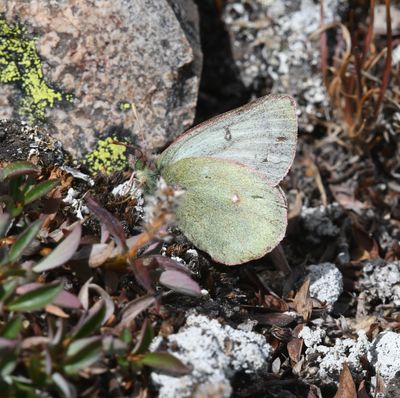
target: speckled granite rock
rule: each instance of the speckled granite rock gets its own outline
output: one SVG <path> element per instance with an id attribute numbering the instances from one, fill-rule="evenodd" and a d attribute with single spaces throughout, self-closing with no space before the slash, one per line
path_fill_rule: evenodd
<path id="1" fill-rule="evenodd" d="M 299 124 L 302 129 L 311 131 L 314 125 L 310 117 L 323 116 L 329 103 L 328 97 L 322 79 L 320 71 L 320 62 L 319 41 L 310 39 L 310 35 L 320 27 L 320 6 L 312 0 L 284 0 L 280 1 L 266 0 L 228 0 L 224 10 L 223 19 L 231 38 L 232 53 L 241 76 L 244 85 L 260 91 L 270 91 L 274 93 L 289 93 L 295 97 L 299 105 L 300 115 Z M 326 0 L 324 4 L 324 22 L 328 23 L 337 20 L 339 8 L 345 3 L 341 0 Z"/>
<path id="2" fill-rule="evenodd" d="M 120 138 L 126 137 L 148 151 L 158 149 L 191 125 L 194 117 L 201 63 L 195 6 L 190 1 L 170 0 L 175 9 L 165 0 L 39 0 L 27 2 L 22 0 L 2 0 L 0 4 L 0 39 L 0 111 L 0 118 L 17 117 L 52 127 L 55 137 L 63 141 L 65 147 L 78 157 L 93 148 L 97 137 L 112 134 Z M 191 22 L 181 25 L 177 16 L 187 19 Z"/>

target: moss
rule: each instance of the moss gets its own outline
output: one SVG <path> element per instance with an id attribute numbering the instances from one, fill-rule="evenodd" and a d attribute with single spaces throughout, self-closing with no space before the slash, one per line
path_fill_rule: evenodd
<path id="1" fill-rule="evenodd" d="M 89 168 L 93 174 L 100 172 L 104 172 L 109 174 L 115 171 L 122 170 L 128 167 L 128 160 L 126 154 L 126 146 L 122 143 L 117 143 L 117 138 L 109 137 L 98 141 L 97 146 L 93 151 L 86 156 L 86 161 Z"/>
<path id="2" fill-rule="evenodd" d="M 4 18 L 0 18 L 0 83 L 7 84 L 13 83 L 22 89 L 22 94 L 19 105 L 19 114 L 31 124 L 41 121 L 45 121 L 46 108 L 53 108 L 57 102 L 67 101 L 72 103 L 73 97 L 71 94 L 65 94 L 50 87 L 46 82 L 43 75 L 42 64 L 35 45 L 35 41 L 26 37 L 26 30 L 20 25 L 11 25 L 6 22 Z"/>

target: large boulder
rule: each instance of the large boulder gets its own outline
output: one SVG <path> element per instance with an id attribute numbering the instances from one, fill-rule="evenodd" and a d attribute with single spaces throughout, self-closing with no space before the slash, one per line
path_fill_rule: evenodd
<path id="1" fill-rule="evenodd" d="M 0 118 L 17 118 L 28 121 L 31 125 L 40 124 L 46 127 L 77 157 L 94 148 L 97 138 L 112 135 L 120 139 L 126 139 L 148 151 L 158 150 L 191 125 L 194 117 L 201 66 L 201 57 L 196 7 L 190 1 L 142 0 L 39 0 L 27 2 L 23 0 L 2 0 L 0 6 Z M 181 25 L 179 18 L 186 18 L 192 22 Z"/>

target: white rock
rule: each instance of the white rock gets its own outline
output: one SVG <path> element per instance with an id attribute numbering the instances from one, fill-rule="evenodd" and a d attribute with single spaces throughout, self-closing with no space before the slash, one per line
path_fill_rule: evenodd
<path id="1" fill-rule="evenodd" d="M 363 370 L 360 358 L 366 356 L 369 350 L 370 344 L 364 331 L 359 331 L 357 341 L 349 338 L 336 339 L 334 346 L 321 345 L 325 332 L 320 328 L 313 330 L 305 326 L 298 336 L 303 337 L 306 346 L 308 347 L 306 351 L 306 366 L 313 367 L 313 365 L 319 379 L 325 384 L 337 383 L 344 363 L 348 365 L 353 374 L 363 374 Z"/>
<path id="2" fill-rule="evenodd" d="M 374 340 L 368 354 L 368 359 L 383 378 L 387 384 L 393 376 L 400 370 L 400 334 L 392 331 L 386 331 L 379 334 Z"/>
<path id="3" fill-rule="evenodd" d="M 331 305 L 335 303 L 343 291 L 343 278 L 341 273 L 333 263 L 326 262 L 328 263 L 323 263 L 307 266 L 308 275 L 310 279 L 310 293 L 311 297 L 314 297 L 321 301 Z"/>
<path id="4" fill-rule="evenodd" d="M 176 334 L 168 336 L 168 344 L 174 347 L 172 354 L 193 367 L 192 373 L 179 378 L 153 373 L 152 378 L 154 382 L 159 388 L 159 397 L 164 398 L 212 396 L 215 395 L 201 395 L 211 389 L 219 393 L 218 397 L 230 397 L 232 390 L 229 379 L 238 371 L 244 371 L 249 374 L 253 374 L 266 368 L 272 353 L 272 348 L 265 340 L 264 336 L 253 332 L 236 330 L 229 326 L 222 326 L 217 320 L 211 320 L 204 315 L 189 315 L 184 327 Z"/>
<path id="5" fill-rule="evenodd" d="M 299 337 L 303 339 L 306 347 L 313 347 L 322 342 L 322 341 L 326 334 L 324 330 L 320 328 L 317 328 L 314 330 L 306 326 L 299 332 Z"/>
<path id="6" fill-rule="evenodd" d="M 396 261 L 388 263 L 372 261 L 365 264 L 363 270 L 365 276 L 361 281 L 361 285 L 367 290 L 369 299 L 380 299 L 384 303 L 390 302 L 397 306 L 400 305 L 400 262 Z"/>

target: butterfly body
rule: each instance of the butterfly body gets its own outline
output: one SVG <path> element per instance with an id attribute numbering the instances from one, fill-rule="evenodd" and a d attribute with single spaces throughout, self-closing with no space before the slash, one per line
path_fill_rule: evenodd
<path id="1" fill-rule="evenodd" d="M 283 237 L 286 229 L 286 203 L 285 196 L 277 185 L 287 172 L 293 160 L 296 145 L 297 127 L 294 100 L 288 96 L 267 96 L 241 108 L 219 116 L 192 129 L 179 138 L 161 154 L 158 163 L 159 170 L 167 183 L 176 185 L 185 191 L 177 212 L 178 226 L 194 244 L 211 255 L 214 260 L 229 265 L 237 264 L 261 257 L 275 247 Z"/>

